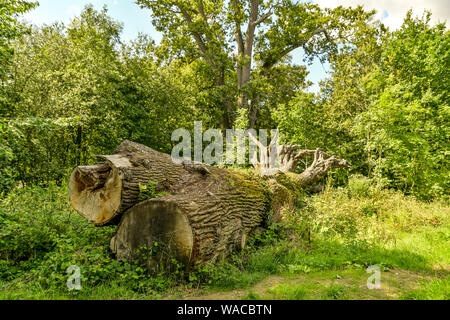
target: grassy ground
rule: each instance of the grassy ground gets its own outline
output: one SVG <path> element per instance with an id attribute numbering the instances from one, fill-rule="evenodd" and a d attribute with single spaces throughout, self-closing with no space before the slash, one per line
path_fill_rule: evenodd
<path id="1" fill-rule="evenodd" d="M 396 192 L 380 189 L 363 177 L 354 177 L 345 189 L 328 188 L 324 193 L 299 198 L 299 211 L 287 212 L 284 226 L 275 226 L 265 233 L 253 238 L 247 249 L 216 265 L 200 268 L 189 275 L 185 274 L 181 265 L 175 261 L 157 274 L 149 275 L 140 264 L 117 261 L 110 254 L 108 248 L 110 238 L 115 231 L 115 227 L 95 228 L 72 211 L 69 206 L 65 187 L 50 186 L 45 189 L 33 187 L 18 189 L 0 201 L 0 299 L 450 299 L 450 209 L 446 201 L 421 202 Z M 82 291 L 68 291 L 66 284 L 68 276 L 66 269 L 72 265 L 80 266 L 82 276 Z M 381 269 L 381 290 L 367 289 L 367 279 L 371 276 L 365 269 L 375 265 Z"/>
<path id="2" fill-rule="evenodd" d="M 346 269 L 315 272 L 302 275 L 284 275 L 270 276 L 251 287 L 222 292 L 218 291 L 193 290 L 187 294 L 183 291 L 166 298 L 173 299 L 200 299 L 215 300 L 219 299 L 231 300 L 235 299 L 244 300 L 262 300 L 266 299 L 285 300 L 320 300 L 325 299 L 330 300 L 353 299 L 359 300 L 398 299 L 449 299 L 450 283 L 449 279 L 442 279 L 443 275 L 437 273 L 433 275 L 395 269 L 381 272 L 381 286 L 380 290 L 368 289 L 366 284 L 369 275 L 363 269 Z"/>

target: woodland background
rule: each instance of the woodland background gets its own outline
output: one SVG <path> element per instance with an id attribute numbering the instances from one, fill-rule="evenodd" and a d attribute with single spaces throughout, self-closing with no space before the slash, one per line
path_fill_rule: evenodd
<path id="1" fill-rule="evenodd" d="M 379 263 L 386 269 L 399 269 L 417 272 L 430 281 L 415 291 L 408 287 L 397 295 L 409 298 L 449 298 L 448 264 L 449 260 L 449 147 L 450 37 L 445 23 L 431 25 L 431 12 L 418 13 L 408 12 L 400 29 L 391 31 L 362 8 L 323 9 L 313 4 L 294 1 L 137 1 L 138 5 L 151 9 L 153 23 L 164 38 L 158 46 L 148 35 L 142 34 L 130 43 L 121 40 L 122 24 L 108 16 L 107 8 L 98 11 L 89 5 L 68 24 L 57 23 L 40 27 L 20 23 L 20 16 L 38 4 L 26 1 L 6 0 L 0 4 L 0 295 L 7 298 L 29 297 L 54 298 L 130 297 L 137 298 L 159 297 L 196 287 L 223 290 L 251 287 L 269 275 L 315 273 L 315 277 L 334 277 L 336 270 L 355 278 L 364 276 L 361 267 Z M 293 215 L 292 230 L 271 229 L 246 252 L 222 264 L 185 276 L 180 265 L 175 264 L 176 272 L 150 276 L 140 266 L 114 260 L 108 255 L 106 240 L 114 229 L 95 230 L 73 214 L 67 202 L 67 180 L 74 167 L 95 162 L 95 154 L 110 154 L 122 140 L 128 139 L 167 153 L 172 150 L 171 133 L 178 128 L 192 129 L 195 121 L 203 121 L 203 128 L 279 128 L 283 144 L 301 144 L 306 149 L 320 148 L 352 163 L 352 170 L 336 170 L 329 175 L 325 193 L 305 196 L 303 209 Z M 317 288 L 283 283 L 278 291 L 259 293 L 249 290 L 247 297 L 297 298 L 314 297 L 336 298 L 360 296 L 340 283 Z M 320 86 L 320 93 L 309 93 L 306 64 L 314 57 L 330 62 L 332 73 Z M 78 263 L 85 266 L 83 292 L 67 292 L 64 281 L 67 266 Z M 294 65 L 289 54 L 296 48 L 304 48 L 305 65 Z M 292 234 L 299 241 L 294 248 L 290 246 Z"/>

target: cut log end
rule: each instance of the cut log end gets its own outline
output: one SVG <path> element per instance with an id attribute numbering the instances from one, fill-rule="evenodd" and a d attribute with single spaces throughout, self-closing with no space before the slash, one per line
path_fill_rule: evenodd
<path id="1" fill-rule="evenodd" d="M 193 232 L 185 212 L 174 203 L 160 199 L 153 199 L 139 203 L 125 213 L 119 227 L 118 231 L 111 241 L 111 249 L 118 259 L 134 260 L 143 258 L 147 264 L 149 269 L 153 269 L 158 265 L 160 261 L 168 257 L 175 258 L 179 261 L 189 265 L 192 259 L 194 244 L 194 239 Z"/>
<path id="2" fill-rule="evenodd" d="M 71 176 L 69 183 L 69 193 L 72 206 L 80 215 L 92 222 L 97 226 L 101 226 L 105 225 L 114 218 L 121 205 L 121 197 L 122 181 L 118 170 L 114 169 L 107 163 L 102 163 L 96 165 L 79 167 L 75 169 Z"/>

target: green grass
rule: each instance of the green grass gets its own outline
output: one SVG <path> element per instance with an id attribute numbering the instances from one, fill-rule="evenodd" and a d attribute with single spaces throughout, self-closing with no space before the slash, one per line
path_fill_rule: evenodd
<path id="1" fill-rule="evenodd" d="M 443 279 L 434 279 L 430 281 L 423 281 L 421 284 L 419 289 L 411 290 L 404 293 L 400 298 L 407 300 L 450 300 L 450 277 Z"/>
<path id="2" fill-rule="evenodd" d="M 248 290 L 245 299 L 359 299 L 384 297 L 382 293 L 369 292 L 361 286 L 367 278 L 366 268 L 375 264 L 389 276 L 389 283 L 393 291 L 397 285 L 403 299 L 449 299 L 449 270 L 450 208 L 443 200 L 425 203 L 393 191 L 377 189 L 364 179 L 344 189 L 329 188 L 323 193 L 301 199 L 301 209 L 287 214 L 284 227 L 276 226 L 258 238 L 244 251 L 216 264 L 200 268 L 187 275 L 178 263 L 163 269 L 158 274 L 148 274 L 138 262 L 116 261 L 109 252 L 109 241 L 117 227 L 96 228 L 72 211 L 68 202 L 66 187 L 51 186 L 47 188 L 29 187 L 15 190 L 0 202 L 0 299 L 159 299 L 169 296 L 183 296 L 187 292 L 224 292 L 232 290 Z M 74 264 L 81 268 L 83 290 L 68 292 L 66 268 Z M 396 281 L 395 274 L 390 274 L 389 270 L 407 270 L 427 277 L 416 287 L 411 287 L 403 280 Z M 271 292 L 252 291 L 257 284 L 274 275 L 283 277 L 287 282 L 271 288 Z M 347 278 L 345 285 L 335 281 L 337 274 Z M 302 283 L 289 283 L 290 279 L 307 279 Z"/>
<path id="3" fill-rule="evenodd" d="M 247 295 L 243 297 L 243 300 L 260 300 L 262 299 L 260 295 L 253 292 L 253 291 L 249 291 Z"/>
<path id="4" fill-rule="evenodd" d="M 303 300 L 305 299 L 307 294 L 307 290 L 301 285 L 280 285 L 274 289 L 268 290 L 268 293 L 272 294 L 275 298 L 282 300 Z"/>
<path id="5" fill-rule="evenodd" d="M 323 296 L 324 299 L 329 300 L 342 300 L 348 298 L 347 293 L 346 294 L 347 289 L 345 286 L 336 284 L 332 284 L 327 287 Z"/>

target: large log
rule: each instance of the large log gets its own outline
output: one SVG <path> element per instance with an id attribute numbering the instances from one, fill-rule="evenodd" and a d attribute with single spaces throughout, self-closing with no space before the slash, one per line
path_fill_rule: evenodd
<path id="1" fill-rule="evenodd" d="M 151 254 L 146 259 L 149 269 L 164 256 L 174 257 L 188 265 L 199 265 L 209 263 L 226 256 L 234 250 L 243 248 L 249 235 L 262 225 L 269 212 L 273 212 L 273 220 L 281 221 L 284 207 L 293 208 L 295 195 L 298 190 L 314 183 L 333 167 L 344 165 L 334 158 L 324 157 L 320 150 L 316 150 L 314 164 L 301 174 L 279 172 L 275 177 L 261 176 L 220 168 L 191 163 L 175 164 L 170 156 L 133 142 L 125 141 L 116 150 L 113 155 L 100 156 L 105 162 L 90 166 L 77 167 L 74 171 L 69 182 L 69 192 L 72 205 L 78 213 L 98 226 L 119 223 L 118 231 L 111 241 L 111 249 L 119 259 L 139 259 L 143 248 L 151 249 Z M 146 186 L 150 180 L 156 186 L 152 198 L 143 201 L 140 197 L 140 185 Z M 158 251 L 154 250 L 154 245 L 158 245 Z"/>

